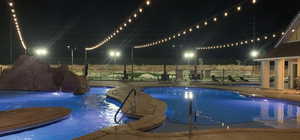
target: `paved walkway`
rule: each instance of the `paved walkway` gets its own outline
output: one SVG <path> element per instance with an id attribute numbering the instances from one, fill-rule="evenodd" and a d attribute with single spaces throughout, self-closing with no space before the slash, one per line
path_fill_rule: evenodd
<path id="1" fill-rule="evenodd" d="M 110 86 L 117 87 L 107 93 L 109 96 L 122 102 L 131 88 L 137 88 L 139 92 L 135 99 L 132 96 L 122 111 L 127 115 L 141 118 L 138 120 L 130 123 L 104 129 L 95 132 L 76 139 L 77 140 L 149 140 L 155 140 L 159 139 L 164 140 L 186 140 L 190 139 L 194 140 L 198 139 L 209 140 L 281 140 L 285 139 L 292 140 L 300 140 L 300 129 L 248 129 L 244 128 L 236 129 L 220 129 L 200 130 L 191 132 L 159 133 L 145 133 L 141 131 L 149 130 L 160 125 L 166 118 L 164 114 L 167 105 L 161 101 L 154 99 L 148 95 L 141 92 L 139 89 L 150 86 L 181 86 L 198 87 L 237 91 L 243 94 L 254 96 L 260 96 L 284 99 L 295 101 L 300 101 L 300 94 L 295 90 L 282 91 L 262 89 L 251 87 L 231 87 L 225 86 L 205 85 L 195 82 L 190 83 L 188 82 L 91 82 L 90 86 Z"/>

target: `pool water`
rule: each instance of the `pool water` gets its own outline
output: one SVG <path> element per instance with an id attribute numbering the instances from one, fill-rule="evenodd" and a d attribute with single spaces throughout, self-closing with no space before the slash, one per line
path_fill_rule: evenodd
<path id="1" fill-rule="evenodd" d="M 199 88 L 171 87 L 152 87 L 150 88 L 145 88 L 144 92 L 167 103 L 168 107 L 166 114 L 169 122 L 180 124 L 186 124 L 190 123 L 203 126 L 214 126 L 218 128 L 221 126 L 226 127 L 230 127 L 237 124 L 250 123 L 259 123 L 267 127 L 278 128 L 295 127 L 299 127 L 300 117 L 300 108 L 297 103 L 265 98 L 249 97 L 229 91 Z M 189 115 L 190 104 L 192 104 L 192 115 Z M 192 96 L 192 100 L 188 99 Z"/>
<path id="2" fill-rule="evenodd" d="M 100 129 L 107 127 L 116 125 L 113 119 L 116 112 L 118 108 L 118 102 L 111 99 L 107 99 L 105 94 L 110 88 L 102 87 L 104 88 L 92 88 L 86 95 L 78 96 L 71 94 L 73 93 L 55 92 L 23 92 L 1 91 L 0 94 L 0 111 L 6 110 L 10 110 L 19 108 L 32 107 L 63 107 L 71 109 L 72 111 L 71 115 L 66 119 L 52 124 L 37 128 L 13 134 L 8 135 L 0 136 L 0 140 L 69 140 L 77 137 L 82 136 Z M 128 119 L 123 119 L 124 124 Z"/>

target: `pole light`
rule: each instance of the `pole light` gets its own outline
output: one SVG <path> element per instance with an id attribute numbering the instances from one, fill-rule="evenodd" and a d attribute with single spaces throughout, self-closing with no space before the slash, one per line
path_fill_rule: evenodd
<path id="1" fill-rule="evenodd" d="M 72 47 L 69 45 L 66 46 L 66 47 L 71 50 L 71 64 L 74 65 L 74 51 L 76 51 L 76 48 Z"/>
<path id="2" fill-rule="evenodd" d="M 34 50 L 34 53 L 38 56 L 47 56 L 48 54 L 48 50 L 45 48 L 38 48 Z"/>
<path id="3" fill-rule="evenodd" d="M 121 56 L 121 52 L 117 50 L 110 50 L 108 54 L 111 59 L 113 59 L 114 63 L 116 63 L 116 59 L 120 58 Z"/>
<path id="4" fill-rule="evenodd" d="M 186 51 L 186 53 L 185 51 L 183 55 L 184 59 L 186 59 L 188 62 L 189 63 L 191 62 L 189 61 L 195 58 L 195 53 L 192 51 Z"/>
<path id="5" fill-rule="evenodd" d="M 250 56 L 253 58 L 257 58 L 259 55 L 259 51 L 255 50 L 253 50 L 250 52 Z"/>

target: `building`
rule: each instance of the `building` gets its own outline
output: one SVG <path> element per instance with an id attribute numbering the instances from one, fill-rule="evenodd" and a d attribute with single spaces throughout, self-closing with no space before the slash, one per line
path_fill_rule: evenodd
<path id="1" fill-rule="evenodd" d="M 275 74 L 274 84 L 274 88 L 280 90 L 288 88 L 289 89 L 295 89 L 296 87 L 296 79 L 300 79 L 300 11 L 295 18 L 293 20 L 288 28 L 283 34 L 281 38 L 278 42 L 273 50 L 272 50 L 265 56 L 256 60 L 260 62 L 261 64 L 261 87 L 264 88 L 270 88 L 270 64 L 271 62 L 275 62 L 274 70 Z M 288 84 L 285 84 L 285 77 L 287 77 Z M 285 75 L 286 71 L 287 69 L 287 75 Z M 287 63 L 288 65 L 285 64 Z"/>

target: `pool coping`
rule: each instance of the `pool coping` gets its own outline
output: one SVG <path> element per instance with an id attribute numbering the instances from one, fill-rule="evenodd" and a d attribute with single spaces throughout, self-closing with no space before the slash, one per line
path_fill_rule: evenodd
<path id="1" fill-rule="evenodd" d="M 219 139 L 221 140 L 232 139 L 232 138 L 237 140 L 241 138 L 249 140 L 254 138 L 252 137 L 260 134 L 262 131 L 262 135 L 268 137 L 272 136 L 279 134 L 293 134 L 290 138 L 295 140 L 300 138 L 300 129 L 282 129 L 264 128 L 260 129 L 256 128 L 239 128 L 221 129 L 199 130 L 192 131 L 191 133 L 185 132 L 159 133 L 148 133 L 142 132 L 156 127 L 162 124 L 166 118 L 164 113 L 166 110 L 166 104 L 162 101 L 155 99 L 150 96 L 158 105 L 162 107 L 164 111 L 160 111 L 156 116 L 152 114 L 145 114 L 133 113 L 125 109 L 121 111 L 127 115 L 136 117 L 141 119 L 136 121 L 116 126 L 103 129 L 75 139 L 78 140 L 91 140 L 89 139 L 98 140 L 114 140 L 117 136 L 117 138 L 128 139 L 128 140 L 133 138 L 140 139 L 146 137 L 152 140 L 157 138 L 164 139 L 170 139 L 179 138 L 185 139 L 190 137 L 194 137 L 198 139 L 206 136 L 204 135 L 209 135 L 208 140 L 212 139 L 213 140 Z M 149 84 L 143 83 L 140 85 L 132 83 L 112 82 L 102 82 L 94 85 L 100 86 L 104 85 L 107 86 L 107 84 L 117 87 L 109 91 L 107 95 L 121 102 L 124 98 L 124 93 L 129 93 L 124 91 L 126 88 L 128 92 L 132 88 L 137 88 L 139 92 L 139 95 L 144 95 L 141 89 L 149 87 L 168 87 L 172 86 L 181 87 L 191 87 L 206 88 L 223 90 L 227 90 L 236 92 L 240 92 L 242 94 L 251 96 L 253 94 L 259 95 L 266 90 L 263 88 L 261 92 L 257 92 L 256 88 L 246 89 L 248 88 L 234 87 L 228 88 L 228 86 L 210 85 L 195 85 L 190 83 L 182 85 L 181 84 L 167 83 L 164 84 L 160 83 Z M 228 138 L 224 138 L 223 134 L 232 135 L 232 136 Z M 293 100 L 298 102 L 300 101 L 300 95 L 296 95 L 299 97 Z M 270 99 L 276 97 L 282 99 L 277 96 L 273 96 L 267 95 Z M 141 100 L 148 96 L 141 96 L 137 99 Z M 278 136 L 271 139 L 283 139 Z M 239 136 L 241 132 L 243 135 Z M 263 94 L 262 97 L 266 97 Z M 254 133 L 250 135 L 250 133 Z M 266 134 L 264 133 L 269 132 Z"/>

